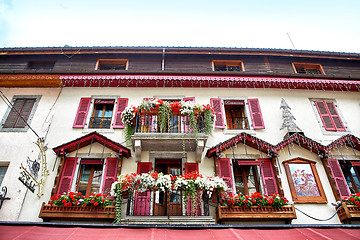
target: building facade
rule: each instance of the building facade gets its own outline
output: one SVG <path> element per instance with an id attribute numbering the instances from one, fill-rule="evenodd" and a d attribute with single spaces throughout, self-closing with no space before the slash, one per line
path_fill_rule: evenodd
<path id="1" fill-rule="evenodd" d="M 115 219 L 77 216 L 68 218 L 45 216 L 43 202 L 47 203 L 53 195 L 65 192 L 100 193 L 109 194 L 113 183 L 121 174 L 159 172 L 176 176 L 196 171 L 205 176 L 218 176 L 224 179 L 231 193 L 250 195 L 257 192 L 263 195 L 278 194 L 291 202 L 291 216 L 283 218 L 269 213 L 267 218 L 255 213 L 245 216 L 233 214 L 227 215 L 220 205 L 221 197 L 199 198 L 197 216 L 188 216 L 189 207 L 180 191 L 134 193 L 122 202 L 122 221 L 128 223 L 168 223 L 173 216 L 173 222 L 212 224 L 218 223 L 245 224 L 289 223 L 296 224 L 320 224 L 301 212 L 322 220 L 337 213 L 333 204 L 360 191 L 360 54 L 289 50 L 262 49 L 147 47 L 67 47 L 63 48 L 20 48 L 0 49 L 0 82 L 2 101 L 0 105 L 1 126 L 0 173 L 1 186 L 7 188 L 6 197 L 3 191 L 0 221 L 89 221 L 93 222 L 110 221 Z M 198 131 L 188 131 L 191 126 L 187 117 L 171 113 L 164 129 L 158 113 L 138 113 L 134 119 L 133 132 L 128 133 L 121 115 L 126 108 L 158 100 L 170 103 L 181 102 L 212 106 L 215 118 L 210 133 L 205 131 L 201 117 L 196 118 Z M 336 214 L 326 224 L 357 223 L 358 217 L 342 219 Z"/>

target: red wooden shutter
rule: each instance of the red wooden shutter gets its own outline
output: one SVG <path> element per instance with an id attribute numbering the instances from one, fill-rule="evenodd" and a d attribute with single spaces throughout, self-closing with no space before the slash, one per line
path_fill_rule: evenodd
<path id="1" fill-rule="evenodd" d="M 135 195 L 134 208 L 134 214 L 135 216 L 144 215 L 149 215 L 150 213 L 150 196 L 151 190 L 150 192 L 149 190 L 142 193 L 136 193 Z M 152 163 L 150 162 L 139 162 L 137 166 L 137 172 L 138 174 L 147 173 L 151 171 L 152 167 Z"/>
<path id="2" fill-rule="evenodd" d="M 329 112 L 330 116 L 337 131 L 346 131 L 346 129 L 342 122 L 340 117 L 336 109 L 336 107 L 334 103 L 332 102 L 326 102 L 326 105 Z"/>
<path id="3" fill-rule="evenodd" d="M 68 193 L 70 190 L 73 179 L 74 174 L 77 161 L 77 158 L 67 158 L 65 161 L 64 167 L 63 170 L 59 184 L 58 192 L 57 193 L 59 194 Z"/>
<path id="4" fill-rule="evenodd" d="M 187 174 L 195 171 L 199 171 L 198 168 L 198 163 L 185 163 L 185 174 Z"/>
<path id="5" fill-rule="evenodd" d="M 124 128 L 124 123 L 122 121 L 121 117 L 121 113 L 124 111 L 128 104 L 128 98 L 118 98 L 116 107 L 115 116 L 113 124 L 113 128 Z"/>
<path id="6" fill-rule="evenodd" d="M 248 99 L 249 108 L 252 121 L 253 127 L 253 129 L 264 129 L 265 127 L 261 112 L 260 105 L 258 99 Z"/>
<path id="7" fill-rule="evenodd" d="M 225 129 L 224 113 L 222 100 L 218 98 L 211 98 L 210 101 L 212 107 L 214 107 L 215 116 L 215 128 Z"/>
<path id="8" fill-rule="evenodd" d="M 106 161 L 105 171 L 103 180 L 103 184 L 102 193 L 105 194 L 109 194 L 111 190 L 111 185 L 116 181 L 117 173 L 117 167 L 118 159 L 116 158 L 107 158 Z"/>
<path id="9" fill-rule="evenodd" d="M 228 158 L 219 158 L 219 176 L 223 178 L 223 179 L 227 184 L 232 193 L 233 190 L 233 184 L 232 171 L 230 163 L 230 159 Z"/>
<path id="10" fill-rule="evenodd" d="M 92 99 L 90 98 L 81 98 L 80 102 L 75 119 L 73 126 L 73 128 L 84 128 L 86 120 L 90 105 Z"/>
<path id="11" fill-rule="evenodd" d="M 184 102 L 190 101 L 195 102 L 195 97 L 186 97 L 184 98 L 183 99 Z"/>
<path id="12" fill-rule="evenodd" d="M 338 189 L 342 198 L 351 196 L 350 195 L 350 191 L 348 187 L 342 171 L 339 163 L 337 159 L 330 159 L 332 158 L 328 159 L 330 168 L 332 173 Z"/>
<path id="13" fill-rule="evenodd" d="M 330 114 L 327 109 L 325 102 L 326 101 L 315 101 L 315 107 L 316 105 L 320 117 L 322 121 L 325 128 L 325 130 L 330 131 L 335 131 L 336 129 L 331 118 Z"/>
<path id="14" fill-rule="evenodd" d="M 261 171 L 265 190 L 265 193 L 269 195 L 272 194 L 274 194 L 279 191 L 278 190 L 276 180 L 274 173 L 273 168 L 271 161 L 271 159 L 259 159 L 259 161 L 263 161 L 263 163 L 261 165 Z"/>
<path id="15" fill-rule="evenodd" d="M 152 169 L 152 163 L 150 162 L 139 162 L 137 166 L 137 173 L 140 174 L 145 173 L 149 173 Z"/>

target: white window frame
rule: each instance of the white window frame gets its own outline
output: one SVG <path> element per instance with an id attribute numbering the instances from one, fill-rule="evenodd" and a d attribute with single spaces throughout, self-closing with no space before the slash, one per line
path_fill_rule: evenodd
<path id="1" fill-rule="evenodd" d="M 237 134 L 242 132 L 246 132 L 251 134 L 255 134 L 255 131 L 254 131 L 251 117 L 248 102 L 248 98 L 246 97 L 218 97 L 222 100 L 223 104 L 223 116 L 225 123 L 224 135 L 225 134 Z M 248 121 L 249 127 L 249 129 L 228 129 L 226 115 L 225 110 L 225 106 L 224 101 L 227 100 L 240 100 L 244 101 L 245 105 L 245 113 Z"/>
<path id="2" fill-rule="evenodd" d="M 96 95 L 92 95 L 91 97 L 91 101 L 86 119 L 85 125 L 83 129 L 83 133 L 87 133 L 91 132 L 96 131 L 100 133 L 114 133 L 115 131 L 113 127 L 113 125 L 117 103 L 119 96 L 113 96 Z M 89 124 L 94 110 L 95 100 L 98 100 L 96 99 L 113 100 L 114 100 L 114 105 L 111 119 L 110 128 L 106 129 L 102 128 L 89 128 Z"/>

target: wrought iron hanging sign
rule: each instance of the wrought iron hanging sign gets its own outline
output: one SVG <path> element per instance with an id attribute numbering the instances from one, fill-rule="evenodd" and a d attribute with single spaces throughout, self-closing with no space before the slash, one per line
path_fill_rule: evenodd
<path id="1" fill-rule="evenodd" d="M 20 175 L 18 179 L 31 191 L 34 193 L 36 188 L 38 188 L 37 196 L 40 198 L 43 194 L 43 189 L 46 179 L 49 174 L 48 172 L 46 158 L 46 154 L 47 146 L 44 145 L 44 138 L 38 138 L 37 142 L 35 143 L 40 150 L 39 159 L 40 161 L 35 160 L 31 160 L 28 156 L 27 161 L 27 166 L 23 166 L 23 164 L 21 164 L 20 169 Z"/>

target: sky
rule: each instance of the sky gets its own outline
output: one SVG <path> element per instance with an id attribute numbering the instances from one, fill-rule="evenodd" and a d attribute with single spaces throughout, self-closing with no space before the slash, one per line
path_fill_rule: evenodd
<path id="1" fill-rule="evenodd" d="M 207 47 L 260 48 L 293 49 L 360 53 L 360 0 L 303 0 L 299 1 L 287 0 L 179 0 L 96 0 L 0 0 L 0 47 L 61 47 L 66 45 L 75 47 L 86 46 L 154 46 Z"/>

